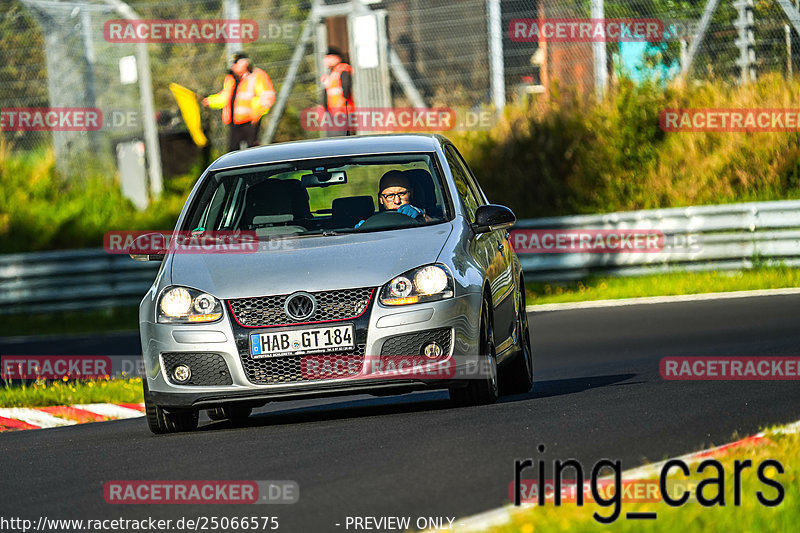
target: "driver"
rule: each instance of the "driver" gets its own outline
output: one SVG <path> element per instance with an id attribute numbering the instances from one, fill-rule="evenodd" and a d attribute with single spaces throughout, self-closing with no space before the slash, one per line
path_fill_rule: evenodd
<path id="1" fill-rule="evenodd" d="M 379 207 L 379 211 L 396 211 L 396 212 L 424 222 L 429 222 L 433 219 L 426 215 L 424 210 L 412 204 L 414 190 L 409 179 L 402 171 L 396 170 L 392 170 L 385 173 L 380 180 L 378 197 Z M 355 227 L 360 227 L 365 221 L 361 220 Z"/>

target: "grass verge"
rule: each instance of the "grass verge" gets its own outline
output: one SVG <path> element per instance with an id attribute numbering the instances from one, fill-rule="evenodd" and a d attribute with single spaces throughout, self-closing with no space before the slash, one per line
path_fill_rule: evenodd
<path id="1" fill-rule="evenodd" d="M 681 272 L 633 277 L 594 277 L 579 281 L 560 283 L 537 283 L 531 282 L 526 284 L 526 295 L 528 304 L 560 303 L 612 299 L 693 294 L 736 291 L 796 287 L 800 286 L 800 269 L 781 267 L 763 267 L 750 270 L 729 272 L 725 271 L 691 272 Z"/>
<path id="2" fill-rule="evenodd" d="M 609 516 L 613 507 L 601 507 L 595 504 L 587 504 L 580 507 L 573 503 L 564 503 L 558 508 L 548 501 L 545 506 L 528 508 L 514 513 L 510 525 L 489 529 L 495 533 L 518 532 L 528 533 L 539 532 L 663 531 L 746 532 L 786 532 L 797 531 L 797 525 L 800 521 L 800 480 L 797 462 L 797 450 L 800 445 L 800 433 L 785 434 L 767 431 L 767 443 L 746 444 L 715 456 L 724 469 L 724 485 L 719 490 L 715 484 L 704 489 L 704 497 L 713 498 L 718 492 L 725 495 L 725 505 L 703 506 L 692 498 L 680 507 L 671 507 L 665 503 L 631 503 L 622 501 L 620 518 L 611 524 L 603 525 L 591 517 L 595 511 L 601 516 Z M 785 497 L 776 507 L 767 507 L 758 502 L 757 493 L 770 500 L 777 500 L 778 490 L 761 482 L 757 474 L 758 466 L 767 459 L 778 460 L 785 470 L 781 475 L 771 467 L 766 469 L 765 475 L 783 486 Z M 691 481 L 681 486 L 690 487 L 695 482 L 717 477 L 717 472 L 713 467 L 698 473 L 698 464 L 690 465 L 690 477 L 674 476 L 676 484 Z M 741 478 L 741 506 L 734 506 L 734 461 L 751 460 L 753 467 L 742 471 Z M 656 520 L 626 520 L 625 514 L 632 512 L 657 512 Z M 691 494 L 696 495 L 696 482 Z M 679 472 L 674 468 L 669 472 Z"/>
<path id="3" fill-rule="evenodd" d="M 64 405 L 96 403 L 138 403 L 143 402 L 142 378 L 132 378 L 130 379 L 70 380 L 66 381 L 38 381 L 31 384 L 11 385 L 6 382 L 0 389 L 0 407 L 38 407 Z"/>

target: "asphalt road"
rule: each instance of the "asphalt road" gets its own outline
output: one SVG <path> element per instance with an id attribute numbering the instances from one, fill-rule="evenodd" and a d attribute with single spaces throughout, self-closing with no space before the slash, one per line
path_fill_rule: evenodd
<path id="1" fill-rule="evenodd" d="M 241 426 L 203 420 L 197 433 L 153 436 L 142 419 L 0 434 L 0 517 L 109 519 L 121 517 L 278 516 L 281 531 L 346 531 L 346 516 L 412 516 L 462 517 L 507 504 L 514 459 L 579 459 L 588 468 L 599 458 L 620 459 L 625 469 L 732 440 L 770 425 L 800 420 L 800 388 L 796 381 L 662 381 L 658 361 L 665 356 L 798 356 L 800 295 L 534 313 L 530 315 L 535 352 L 536 384 L 532 393 L 504 398 L 494 406 L 451 408 L 442 391 L 387 398 L 359 397 L 268 404 Z M 103 500 L 104 483 L 111 480 L 296 480 L 301 490 L 297 504 L 252 506 L 110 505 Z M 130 354 L 138 351 L 138 337 L 120 334 L 92 338 L 0 341 L 1 354 Z"/>

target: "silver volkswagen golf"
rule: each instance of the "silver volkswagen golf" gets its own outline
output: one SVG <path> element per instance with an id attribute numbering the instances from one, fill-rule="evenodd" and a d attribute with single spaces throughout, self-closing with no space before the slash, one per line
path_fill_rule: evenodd
<path id="1" fill-rule="evenodd" d="M 451 141 L 439 135 L 380 135 L 293 142 L 254 148 L 222 156 L 203 173 L 190 194 L 172 235 L 185 238 L 154 250 L 131 249 L 133 259 L 162 261 L 160 270 L 139 308 L 140 333 L 146 377 L 143 381 L 148 425 L 154 433 L 195 430 L 201 408 L 214 420 L 243 418 L 270 401 L 348 394 L 392 395 L 423 389 L 446 389 L 457 406 L 494 403 L 500 394 L 528 392 L 533 384 L 533 365 L 521 267 L 508 239 L 515 217 L 508 208 L 489 203 L 463 158 Z"/>

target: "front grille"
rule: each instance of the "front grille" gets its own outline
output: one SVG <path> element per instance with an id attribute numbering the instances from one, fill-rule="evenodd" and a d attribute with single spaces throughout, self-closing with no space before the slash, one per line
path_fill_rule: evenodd
<path id="1" fill-rule="evenodd" d="M 163 366 L 163 372 L 169 382 L 173 384 L 202 386 L 223 385 L 232 385 L 232 380 L 229 369 L 222 356 L 217 353 L 195 353 L 175 352 L 162 354 Z M 188 365 L 191 371 L 191 376 L 189 382 L 181 383 L 175 382 L 172 376 L 173 369 L 180 364 Z"/>
<path id="2" fill-rule="evenodd" d="M 374 291 L 372 288 L 357 288 L 310 293 L 317 301 L 315 313 L 301 322 L 293 319 L 285 313 L 285 303 L 290 294 L 228 300 L 228 304 L 235 319 L 242 325 L 246 327 L 262 327 L 314 322 L 353 319 L 359 316 L 367 309 Z"/>
<path id="3" fill-rule="evenodd" d="M 415 356 L 422 355 L 424 346 L 432 342 L 436 342 L 442 349 L 445 355 L 450 353 L 452 333 L 450 328 L 439 328 L 391 337 L 384 342 L 381 351 L 381 355 L 402 356 Z"/>
<path id="4" fill-rule="evenodd" d="M 362 370 L 364 361 L 365 345 L 360 344 L 353 350 L 330 354 L 286 356 L 253 359 L 249 352 L 242 352 L 240 356 L 248 380 L 255 384 L 268 384 L 293 383 L 345 377 L 356 375 Z"/>

